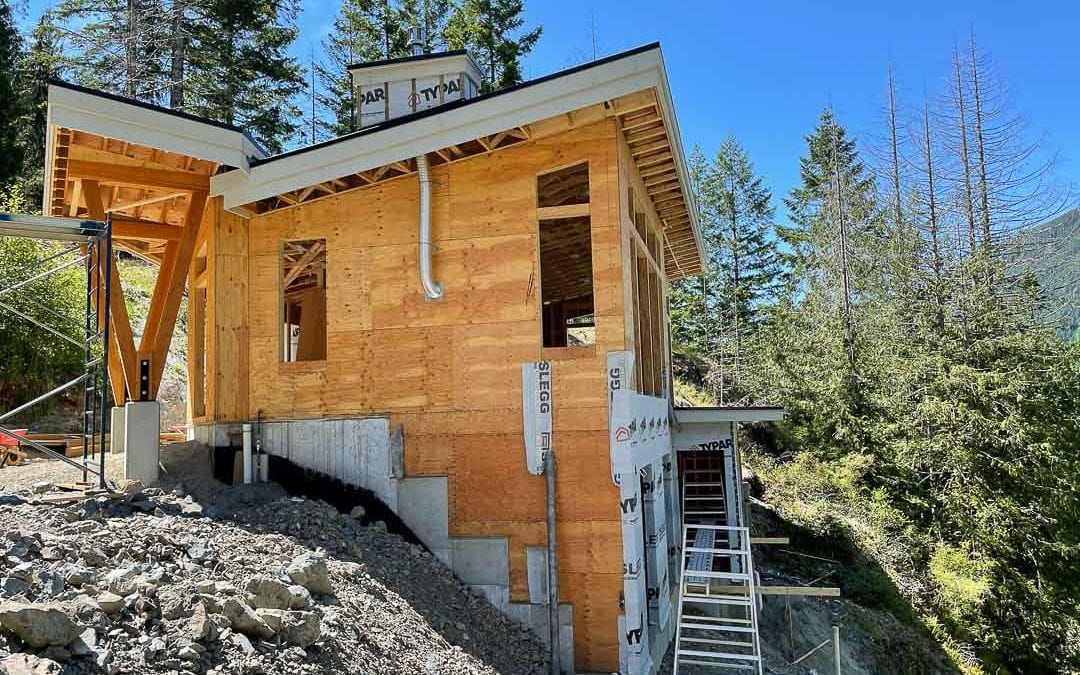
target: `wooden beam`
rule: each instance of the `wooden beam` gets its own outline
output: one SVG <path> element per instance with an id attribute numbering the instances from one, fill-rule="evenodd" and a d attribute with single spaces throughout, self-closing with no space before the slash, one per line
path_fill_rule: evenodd
<path id="1" fill-rule="evenodd" d="M 118 268 L 118 260 L 114 260 L 111 273 L 110 300 L 110 326 L 114 344 L 112 346 L 117 356 L 122 375 L 120 379 L 124 386 L 117 386 L 110 364 L 110 374 L 114 380 L 114 398 L 119 406 L 123 404 L 138 388 L 138 366 L 134 338 Z M 127 398 L 124 391 L 126 385 Z"/>
<path id="2" fill-rule="evenodd" d="M 208 195 L 206 191 L 199 191 L 192 194 L 186 215 L 182 238 L 179 242 L 169 242 L 166 249 L 166 262 L 160 270 L 151 304 L 151 314 L 155 319 L 154 324 L 148 319 L 139 347 L 139 360 L 150 358 L 151 372 L 149 392 L 152 400 L 156 398 L 167 355 L 171 342 L 182 296 L 186 283 L 200 228 L 204 220 L 204 211 Z M 163 279 L 166 270 L 169 274 Z"/>
<path id="3" fill-rule="evenodd" d="M 751 537 L 751 544 L 756 545 L 787 545 L 791 542 L 789 537 L 774 537 L 763 536 L 759 537 Z"/>
<path id="4" fill-rule="evenodd" d="M 297 262 L 295 266 L 285 277 L 283 287 L 287 289 L 290 283 L 300 276 L 322 251 L 324 245 L 322 241 L 319 241 L 306 251 Z"/>
<path id="5" fill-rule="evenodd" d="M 627 115 L 642 110 L 655 107 L 656 103 L 656 99 L 652 89 L 647 89 L 622 96 L 611 101 L 612 109 L 616 115 Z"/>
<path id="6" fill-rule="evenodd" d="M 109 295 L 111 344 L 108 364 L 109 376 L 115 401 L 121 405 L 125 402 L 125 386 L 129 392 L 134 380 L 137 366 L 134 361 L 134 341 L 116 261 L 111 266 Z M 80 181 L 90 219 L 103 220 L 105 216 L 99 184 L 92 180 Z"/>
<path id="7" fill-rule="evenodd" d="M 197 191 L 207 191 L 209 187 L 209 176 L 190 172 L 165 170 L 145 167 L 130 166 L 93 161 L 71 159 L 68 165 L 68 178 L 92 179 L 105 184 L 132 187 L 154 187 L 174 190 Z"/>
<path id="8" fill-rule="evenodd" d="M 121 218 L 113 216 L 112 234 L 115 238 L 160 241 L 179 241 L 183 232 L 182 228 L 162 223 Z"/>
<path id="9" fill-rule="evenodd" d="M 562 218 L 581 217 L 590 215 L 590 204 L 587 203 L 583 204 L 572 204 L 560 206 L 544 207 L 537 208 L 537 216 L 539 220 L 544 220 Z"/>
<path id="10" fill-rule="evenodd" d="M 171 192 L 167 194 L 153 196 L 130 202 L 118 204 L 113 204 L 105 210 L 110 213 L 153 204 L 179 197 L 184 196 L 187 192 Z"/>

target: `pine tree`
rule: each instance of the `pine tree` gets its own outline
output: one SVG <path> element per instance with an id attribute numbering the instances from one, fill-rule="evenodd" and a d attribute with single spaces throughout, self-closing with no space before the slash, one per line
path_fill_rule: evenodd
<path id="1" fill-rule="evenodd" d="M 846 131 L 836 120 L 830 108 L 822 112 L 817 128 L 807 138 L 808 154 L 800 160 L 801 185 L 795 188 L 785 202 L 794 225 L 778 228 L 779 233 L 792 252 L 790 262 L 798 288 L 791 292 L 817 295 L 816 301 L 825 314 L 822 320 L 839 324 L 843 364 L 840 370 L 847 390 L 846 405 L 853 410 L 860 402 L 860 376 L 858 323 L 860 319 L 859 304 L 866 301 L 868 288 L 863 282 L 875 265 L 881 249 L 880 215 L 876 204 L 874 180 L 860 159 L 854 140 L 847 137 Z"/>
<path id="2" fill-rule="evenodd" d="M 65 51 L 65 66 L 69 67 L 80 84 L 120 94 L 130 98 L 155 103 L 163 103 L 170 88 L 164 60 L 169 42 L 169 21 L 166 7 L 158 0 L 64 0 L 56 7 L 55 16 L 67 39 L 68 47 Z"/>
<path id="3" fill-rule="evenodd" d="M 271 152 L 280 152 L 286 143 L 299 131 L 301 114 L 294 100 L 305 84 L 302 67 L 286 51 L 297 35 L 296 21 L 297 7 L 295 0 L 202 0 L 199 19 L 192 28 L 192 36 L 185 103 L 190 112 L 242 127 Z"/>
<path id="4" fill-rule="evenodd" d="M 480 65 L 484 76 L 484 89 L 490 91 L 522 82 L 521 59 L 531 51 L 541 36 L 542 28 L 537 27 L 519 34 L 525 25 L 523 0 L 464 0 L 453 11 L 448 21 L 446 36 L 450 49 L 467 48 Z"/>
<path id="5" fill-rule="evenodd" d="M 320 86 L 317 95 L 318 103 L 325 112 L 319 126 L 333 137 L 357 130 L 355 115 L 355 94 L 348 68 L 352 64 L 404 56 L 406 49 L 402 15 L 385 0 L 344 0 L 329 35 L 323 41 L 323 58 L 315 67 Z"/>
<path id="6" fill-rule="evenodd" d="M 738 400 L 747 394 L 744 379 L 748 359 L 746 343 L 764 320 L 766 309 L 779 289 L 781 276 L 780 258 L 772 234 L 774 209 L 771 204 L 771 193 L 754 170 L 748 155 L 738 141 L 730 137 L 723 141 L 712 160 L 695 171 L 697 192 L 707 255 L 708 275 L 711 281 L 706 288 L 706 304 L 711 312 L 712 335 L 711 356 L 722 364 L 718 387 L 721 401 Z"/>
<path id="7" fill-rule="evenodd" d="M 17 95 L 18 87 L 17 69 L 21 54 L 21 39 L 14 23 L 11 8 L 6 0 L 0 0 L 0 187 L 4 186 L 19 174 L 21 168 L 23 149 L 18 142 L 16 121 L 20 116 L 20 100 Z"/>
<path id="8" fill-rule="evenodd" d="M 60 43 L 60 31 L 51 12 L 45 12 L 30 35 L 30 43 L 21 60 L 18 92 L 20 117 L 16 126 L 22 162 L 20 180 L 24 198 L 30 204 L 41 205 L 44 186 L 45 136 L 47 125 L 48 80 L 60 76 L 63 59 Z"/>

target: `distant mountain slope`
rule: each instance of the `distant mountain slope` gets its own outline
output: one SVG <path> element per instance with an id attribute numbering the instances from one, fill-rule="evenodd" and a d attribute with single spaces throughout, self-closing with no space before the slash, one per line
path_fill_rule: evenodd
<path id="1" fill-rule="evenodd" d="M 1017 271 L 1029 269 L 1035 274 L 1047 296 L 1046 315 L 1066 338 L 1080 336 L 1080 209 L 1074 209 L 1034 228 L 1018 238 L 1020 245 L 1010 265 Z"/>

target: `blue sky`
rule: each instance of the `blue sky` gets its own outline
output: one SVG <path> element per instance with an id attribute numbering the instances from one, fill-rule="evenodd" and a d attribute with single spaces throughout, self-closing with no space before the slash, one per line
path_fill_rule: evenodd
<path id="1" fill-rule="evenodd" d="M 527 24 L 544 26 L 544 37 L 525 62 L 526 77 L 538 76 L 588 60 L 593 56 L 593 27 L 599 57 L 656 40 L 661 41 L 686 151 L 696 144 L 710 153 L 728 133 L 741 139 L 778 200 L 798 181 L 798 158 L 804 150 L 804 140 L 823 107 L 831 103 L 841 120 L 860 141 L 869 142 L 881 131 L 887 63 L 893 61 L 902 99 L 920 104 L 924 91 L 934 95 L 942 91 L 953 48 L 964 43 L 973 27 L 1001 76 L 1011 84 L 1015 107 L 1027 116 L 1033 134 L 1042 135 L 1048 148 L 1059 153 L 1059 175 L 1080 185 L 1080 49 L 1076 48 L 1080 23 L 1080 4 L 1072 0 L 909 0 L 898 4 L 861 0 L 714 0 L 657 2 L 653 0 L 526 0 Z M 293 50 L 304 63 L 329 27 L 337 2 L 304 0 L 300 38 Z M 29 15 L 41 12 L 42 0 L 30 0 Z"/>

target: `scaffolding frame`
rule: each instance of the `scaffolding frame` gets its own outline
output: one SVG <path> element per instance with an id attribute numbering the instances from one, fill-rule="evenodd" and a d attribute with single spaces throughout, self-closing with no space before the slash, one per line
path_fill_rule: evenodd
<path id="1" fill-rule="evenodd" d="M 71 245 L 34 263 L 30 269 L 34 271 L 29 277 L 0 287 L 0 310 L 13 314 L 53 336 L 83 348 L 83 372 L 78 376 L 0 415 L 0 433 L 19 438 L 19 442 L 82 470 L 83 484 L 89 484 L 89 474 L 95 474 L 99 489 L 107 488 L 105 467 L 106 429 L 105 413 L 109 394 L 110 301 L 113 258 L 111 219 L 101 221 L 4 213 L 0 212 L 0 237 L 14 237 L 65 242 Z M 34 283 L 81 263 L 85 266 L 86 277 L 84 322 L 82 338 L 73 337 L 59 327 L 24 313 L 5 301 L 5 296 L 29 289 Z M 3 425 L 4 421 L 81 383 L 83 389 L 81 419 L 82 461 L 77 461 L 42 444 L 17 434 Z M 24 300 L 57 317 L 67 318 L 58 310 L 24 296 Z M 59 263 L 55 262 L 75 253 L 75 258 Z M 90 457 L 97 457 L 97 467 L 91 466 Z M 96 353 L 100 344 L 100 356 Z"/>

